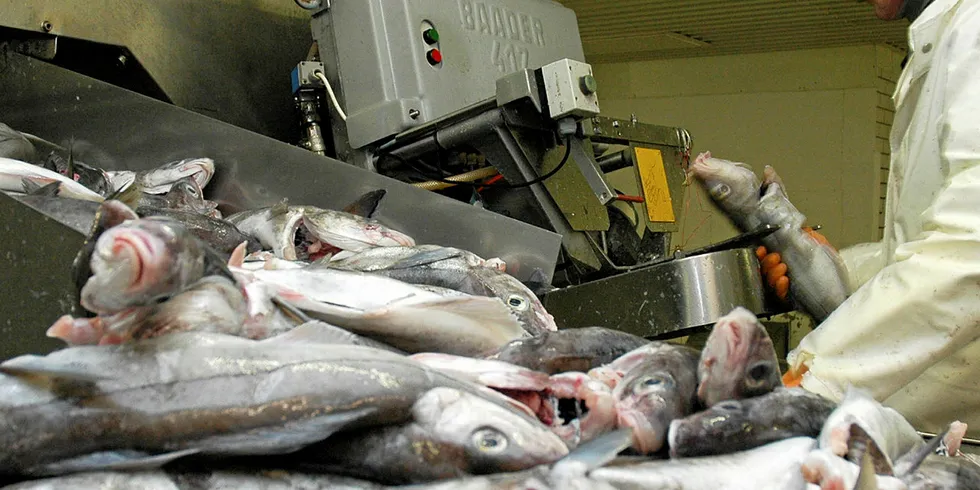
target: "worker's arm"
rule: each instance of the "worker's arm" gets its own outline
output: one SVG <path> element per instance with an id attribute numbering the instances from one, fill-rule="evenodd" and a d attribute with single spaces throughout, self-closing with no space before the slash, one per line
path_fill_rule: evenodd
<path id="1" fill-rule="evenodd" d="M 957 22 L 959 30 L 951 38 L 948 65 L 933 67 L 928 76 L 945 80 L 945 97 L 942 106 L 932 108 L 928 117 L 938 124 L 940 164 L 948 170 L 946 184 L 923 215 L 923 233 L 896 249 L 893 263 L 883 269 L 860 288 L 818 328 L 804 339 L 790 357 L 791 372 L 801 372 L 806 364 L 809 370 L 802 379 L 806 389 L 837 398 L 852 384 L 869 390 L 880 400 L 887 398 L 922 374 L 926 369 L 980 337 L 980 121 L 980 75 L 980 9 L 975 6 Z M 916 192 L 913 182 L 902 191 Z"/>

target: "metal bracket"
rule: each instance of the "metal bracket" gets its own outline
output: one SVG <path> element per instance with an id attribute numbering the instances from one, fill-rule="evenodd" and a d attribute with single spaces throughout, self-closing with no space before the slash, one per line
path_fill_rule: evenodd
<path id="1" fill-rule="evenodd" d="M 582 140 L 576 137 L 570 139 L 571 147 L 570 159 L 573 159 L 595 195 L 601 204 L 606 205 L 616 197 L 615 193 L 604 179 L 603 174 L 595 160 L 591 151 L 586 151 Z"/>

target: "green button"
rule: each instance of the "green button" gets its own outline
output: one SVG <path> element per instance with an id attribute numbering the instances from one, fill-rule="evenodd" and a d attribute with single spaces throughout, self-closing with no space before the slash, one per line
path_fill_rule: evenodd
<path id="1" fill-rule="evenodd" d="M 439 42 L 439 34 L 437 30 L 433 28 L 430 28 L 423 32 L 423 38 L 427 44 L 434 44 Z"/>

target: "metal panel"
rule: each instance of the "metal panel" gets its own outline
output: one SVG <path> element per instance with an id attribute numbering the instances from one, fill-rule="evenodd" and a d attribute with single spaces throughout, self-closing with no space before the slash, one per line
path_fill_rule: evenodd
<path id="1" fill-rule="evenodd" d="M 559 289 L 546 295 L 544 303 L 560 328 L 579 328 L 591 326 L 603 326 L 647 337 L 676 333 L 691 328 L 709 325 L 738 306 L 742 306 L 757 314 L 765 313 L 764 291 L 757 257 L 751 249 L 742 248 L 711 253 L 669 261 L 582 285 Z"/>
<path id="2" fill-rule="evenodd" d="M 378 212 L 378 219 L 409 234 L 420 243 L 432 243 L 463 248 L 486 257 L 498 256 L 508 262 L 508 270 L 521 280 L 529 279 L 534 269 L 541 269 L 550 280 L 560 245 L 560 235 L 328 158 L 318 156 L 299 148 L 23 56 L 12 53 L 0 61 L 0 101 L 4 122 L 15 128 L 60 143 L 74 136 L 80 160 L 109 169 L 143 169 L 186 157 L 206 156 L 216 160 L 216 175 L 205 190 L 209 199 L 217 200 L 225 211 L 273 204 L 286 196 L 293 203 L 339 208 L 368 191 L 384 187 L 388 192 Z"/>
<path id="3" fill-rule="evenodd" d="M 346 124 L 350 145 L 355 149 L 495 96 L 496 79 L 520 70 L 539 67 L 562 58 L 585 61 L 574 12 L 550 0 L 336 0 L 313 18 L 313 37 L 317 42 L 330 79 L 348 116 Z M 429 24 L 438 30 L 442 62 L 433 67 L 425 55 L 433 47 L 423 40 L 422 33 Z"/>
<path id="4" fill-rule="evenodd" d="M 290 71 L 298 61 L 305 59 L 311 44 L 308 12 L 286 0 L 216 0 L 189 2 L 178 0 L 33 0 L 0 2 L 0 25 L 45 33 L 41 23 L 49 22 L 51 34 L 127 47 L 175 105 L 281 140 L 292 141 L 298 138 L 289 79 Z"/>

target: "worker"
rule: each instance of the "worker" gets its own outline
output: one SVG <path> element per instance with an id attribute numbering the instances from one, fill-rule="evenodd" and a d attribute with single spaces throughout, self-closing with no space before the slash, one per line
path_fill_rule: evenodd
<path id="1" fill-rule="evenodd" d="M 980 175 L 980 0 L 872 0 L 877 17 L 888 20 L 907 18 L 912 21 L 909 31 L 909 54 L 893 95 L 896 110 L 890 139 L 891 169 L 887 186 L 884 240 L 841 250 L 854 293 L 790 353 L 785 382 L 839 401 L 850 385 L 868 390 L 875 398 L 903 414 L 919 431 L 940 432 L 956 419 L 969 424 L 968 437 L 980 436 Z M 768 284 L 784 299 L 794 272 L 764 249 L 759 251 Z M 810 229 L 811 236 L 826 240 Z"/>

